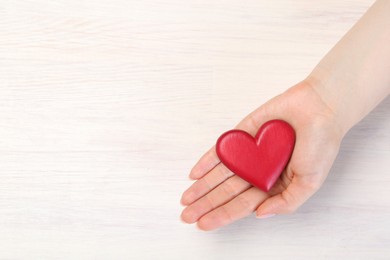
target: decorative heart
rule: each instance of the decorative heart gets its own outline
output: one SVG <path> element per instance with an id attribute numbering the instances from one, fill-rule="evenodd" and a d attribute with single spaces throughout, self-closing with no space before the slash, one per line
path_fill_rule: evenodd
<path id="1" fill-rule="evenodd" d="M 272 120 L 263 124 L 254 138 L 246 132 L 241 130 L 231 130 L 221 135 L 217 141 L 216 146 L 216 152 L 221 161 L 233 172 L 248 182 L 266 192 L 270 190 L 275 183 L 286 166 L 290 158 L 294 148 L 295 142 L 295 134 L 294 130 L 287 122 L 280 120 Z"/>

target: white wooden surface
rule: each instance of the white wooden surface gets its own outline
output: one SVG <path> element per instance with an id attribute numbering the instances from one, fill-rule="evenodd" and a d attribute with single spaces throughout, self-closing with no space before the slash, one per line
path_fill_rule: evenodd
<path id="1" fill-rule="evenodd" d="M 348 134 L 328 180 L 320 191 L 294 215 L 261 220 L 250 217 L 217 231 L 206 233 L 179 221 L 181 192 L 190 184 L 187 174 L 200 155 L 215 142 L 220 133 L 233 127 L 242 117 L 267 100 L 305 77 L 319 60 L 356 21 L 374 1 L 370 0 L 339 1 L 281 0 L 214 1 L 200 0 L 99 0 L 91 1 L 69 0 L 0 0 L 0 259 L 315 259 L 390 259 L 390 99 L 386 100 Z"/>

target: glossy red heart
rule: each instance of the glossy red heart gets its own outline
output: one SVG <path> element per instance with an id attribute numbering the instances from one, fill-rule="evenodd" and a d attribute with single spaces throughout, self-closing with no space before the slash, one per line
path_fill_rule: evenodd
<path id="1" fill-rule="evenodd" d="M 255 137 L 242 130 L 231 130 L 221 135 L 217 141 L 216 148 L 216 152 L 222 163 L 228 167 L 234 173 L 255 186 L 266 192 L 270 190 L 275 183 L 286 166 L 290 158 L 294 148 L 295 142 L 295 131 L 287 122 L 280 120 L 271 120 L 262 125 Z"/>

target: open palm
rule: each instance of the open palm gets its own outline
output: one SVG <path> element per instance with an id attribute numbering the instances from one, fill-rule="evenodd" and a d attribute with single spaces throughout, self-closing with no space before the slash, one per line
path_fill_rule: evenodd
<path id="1" fill-rule="evenodd" d="M 291 124 L 296 133 L 296 144 L 290 162 L 270 192 L 266 193 L 253 186 L 234 174 L 221 162 L 216 154 L 214 145 L 209 151 L 205 153 L 193 168 L 190 174 L 190 178 L 196 180 L 182 195 L 181 203 L 186 206 L 181 215 L 182 220 L 187 223 L 197 223 L 199 228 L 203 230 L 211 230 L 231 223 L 256 211 L 257 217 L 264 218 L 276 214 L 292 213 L 319 189 L 326 177 L 336 157 L 343 134 L 334 119 L 332 109 L 326 104 L 312 87 L 307 79 L 289 89 L 284 93 L 272 99 L 254 111 L 242 120 L 236 127 L 249 133 L 254 136 L 262 124 L 273 119 L 281 119 Z"/>

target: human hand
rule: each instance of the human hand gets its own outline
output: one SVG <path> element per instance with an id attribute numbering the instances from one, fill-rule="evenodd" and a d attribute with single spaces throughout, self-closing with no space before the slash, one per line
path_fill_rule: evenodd
<path id="1" fill-rule="evenodd" d="M 298 208 L 319 189 L 326 177 L 336 157 L 344 133 L 341 127 L 336 122 L 334 112 L 323 100 L 308 79 L 291 88 L 284 93 L 272 99 L 250 114 L 239 123 L 236 128 L 247 132 L 254 136 L 262 124 L 273 119 L 281 119 L 291 124 L 296 133 L 296 144 L 291 158 L 286 168 L 270 192 L 266 193 L 248 183 L 233 173 L 221 162 L 216 154 L 214 146 L 201 158 L 191 171 L 190 178 L 196 180 L 182 195 L 181 203 L 186 206 L 181 215 L 182 220 L 187 223 L 196 223 L 201 230 L 212 230 L 231 223 L 256 211 L 257 217 L 262 218 L 277 214 L 284 214 L 293 212 Z"/>
<path id="2" fill-rule="evenodd" d="M 366 115 L 390 93 L 390 79 L 389 75 L 390 61 L 390 26 L 383 26 L 390 23 L 390 1 L 378 0 L 354 26 L 332 49 L 320 62 L 305 80 L 258 108 L 235 127 L 254 135 L 262 124 L 273 119 L 281 119 L 291 124 L 296 133 L 295 147 L 289 163 L 272 189 L 266 193 L 254 187 L 231 172 L 220 162 L 213 146 L 199 161 L 190 172 L 190 177 L 196 181 L 182 196 L 181 203 L 186 206 L 181 216 L 186 223 L 198 223 L 199 229 L 210 230 L 223 226 L 248 215 L 254 211 L 260 217 L 293 212 L 320 188 L 328 173 L 338 152 L 340 143 L 345 133 Z"/>

